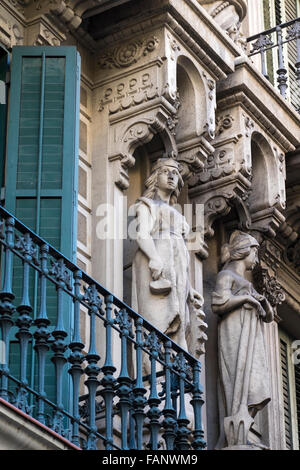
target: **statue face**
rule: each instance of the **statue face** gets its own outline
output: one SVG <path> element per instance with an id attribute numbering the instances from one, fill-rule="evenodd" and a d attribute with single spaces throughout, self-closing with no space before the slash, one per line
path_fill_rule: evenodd
<path id="1" fill-rule="evenodd" d="M 249 254 L 245 259 L 246 267 L 247 270 L 251 270 L 252 271 L 259 260 L 258 259 L 258 250 L 257 246 L 253 246 L 252 248 L 251 246 L 251 250 Z"/>
<path id="2" fill-rule="evenodd" d="M 179 178 L 179 174 L 177 169 L 173 167 L 169 166 L 163 166 L 160 170 L 157 177 L 157 186 L 159 189 L 172 191 L 176 189 L 178 185 Z"/>

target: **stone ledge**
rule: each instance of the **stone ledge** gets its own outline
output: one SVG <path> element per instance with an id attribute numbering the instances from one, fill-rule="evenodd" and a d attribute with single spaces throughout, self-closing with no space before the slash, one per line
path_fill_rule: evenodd
<path id="1" fill-rule="evenodd" d="M 217 83 L 217 100 L 220 106 L 220 101 L 230 98 L 234 101 L 233 97 L 242 91 L 248 99 L 260 112 L 267 119 L 273 124 L 274 128 L 278 130 L 291 144 L 291 148 L 285 150 L 291 151 L 300 144 L 300 117 L 292 107 L 279 93 L 276 89 L 257 69 L 250 61 L 247 57 L 241 57 L 236 62 L 236 68 L 235 72 L 229 75 L 227 79 L 223 79 Z"/>
<path id="2" fill-rule="evenodd" d="M 46 426 L 17 408 L 8 402 L 0 398 L 0 450 L 82 450 Z"/>

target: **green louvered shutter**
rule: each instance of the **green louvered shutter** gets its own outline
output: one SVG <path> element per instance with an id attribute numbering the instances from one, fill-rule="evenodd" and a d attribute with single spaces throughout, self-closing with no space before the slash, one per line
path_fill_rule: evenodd
<path id="1" fill-rule="evenodd" d="M 295 66 L 297 62 L 297 47 L 296 40 L 295 40 L 288 43 L 287 52 L 288 71 L 289 77 L 290 94 L 290 98 L 291 104 L 297 109 L 295 110 L 300 110 L 300 97 L 299 88 L 296 77 L 296 70 Z M 298 0 L 285 0 L 285 18 L 286 22 L 293 20 L 298 17 L 297 6 Z"/>
<path id="2" fill-rule="evenodd" d="M 7 88 L 6 84 L 7 80 L 8 64 L 8 54 L 6 50 L 0 47 L 0 187 L 4 186 L 3 185 L 4 179 L 4 167 L 5 155 L 6 133 L 7 105 Z"/>
<path id="3" fill-rule="evenodd" d="M 280 357 L 281 363 L 282 385 L 282 391 L 284 420 L 285 436 L 285 444 L 287 449 L 292 449 L 292 436 L 291 413 L 290 386 L 290 377 L 288 363 L 288 347 L 285 341 L 280 337 Z"/>
<path id="4" fill-rule="evenodd" d="M 271 29 L 272 25 L 271 8 L 270 0 L 263 0 L 263 5 L 264 25 L 264 29 L 266 30 Z M 269 79 L 273 85 L 275 84 L 274 77 L 274 62 L 272 50 L 270 50 L 266 53 L 267 71 Z"/>
<path id="5" fill-rule="evenodd" d="M 79 55 L 74 47 L 37 47 L 15 46 L 13 50 L 12 61 L 7 154 L 5 201 L 5 207 L 66 256 L 74 261 L 76 254 L 76 232 L 78 161 L 79 92 L 80 66 Z"/>
<path id="6" fill-rule="evenodd" d="M 75 47 L 35 47 L 17 46 L 13 48 L 11 74 L 5 185 L 5 207 L 25 224 L 72 261 L 76 261 L 78 158 L 80 67 L 80 57 Z M 52 354 L 49 350 L 46 366 L 45 388 L 49 400 L 55 400 L 54 367 L 50 359 Z M 56 325 L 57 297 L 54 286 L 48 283 L 47 290 L 47 313 L 53 327 Z M 22 262 L 16 259 L 14 263 L 13 276 L 13 287 L 16 306 L 21 298 L 22 282 Z M 30 300 L 36 314 L 39 303 L 38 280 L 32 269 L 30 276 Z M 28 381 L 33 389 L 36 385 L 36 356 L 30 343 L 28 371 Z M 12 340 L 11 345 L 12 358 L 10 368 L 12 375 L 18 377 L 19 363 L 19 351 L 18 344 Z M 64 325 L 71 335 L 72 325 L 70 299 L 65 298 Z M 69 374 L 64 374 L 65 408 L 69 408 Z"/>

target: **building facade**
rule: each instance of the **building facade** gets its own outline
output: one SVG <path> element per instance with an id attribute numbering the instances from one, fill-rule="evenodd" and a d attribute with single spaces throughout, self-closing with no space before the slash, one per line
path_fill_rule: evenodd
<path id="1" fill-rule="evenodd" d="M 0 442 L 2 448 L 62 449 L 82 447 L 82 435 L 88 448 L 143 448 L 150 441 L 150 447 L 190 449 L 189 434 L 193 435 L 193 448 L 300 449 L 300 370 L 298 355 L 300 336 L 299 256 L 300 108 L 300 0 L 291 0 L 85 0 L 1 0 L 0 5 L 0 154 L 2 219 L 7 223 L 2 236 L 2 271 L 1 325 L 3 349 L 1 397 Z M 162 156 L 177 162 L 184 184 L 177 202 L 192 228 L 189 252 L 189 279 L 199 298 L 198 312 L 191 315 L 185 337 L 188 366 L 193 368 L 193 380 L 180 362 L 182 352 L 171 344 L 178 361 L 172 359 L 164 341 L 164 360 L 152 336 L 159 335 L 145 319 L 143 326 L 148 332 L 142 345 L 138 319 L 129 315 L 135 325 L 134 334 L 124 312 L 132 306 L 133 262 L 137 246 L 127 233 L 134 216 L 133 205 L 143 194 L 151 169 Z M 256 239 L 258 263 L 241 276 L 273 313 L 268 321 L 258 321 L 263 343 L 263 369 L 252 360 L 253 343 L 245 341 L 246 365 L 239 366 L 236 351 L 231 358 L 232 369 L 225 380 L 222 374 L 222 326 L 232 313 L 216 314 L 215 302 L 225 245 L 230 253 L 226 270 L 236 272 L 238 258 L 232 257 L 239 243 L 231 235 L 235 232 Z M 268 383 L 267 401 L 251 414 L 246 390 L 261 380 L 262 370 Z M 239 412 L 222 412 L 222 398 L 230 381 L 242 391 L 235 400 Z M 142 373 L 142 346 L 151 352 L 147 379 Z M 172 363 L 178 372 L 177 389 L 168 384 Z M 202 361 L 201 386 L 197 389 L 199 369 L 193 358 Z M 154 363 L 160 359 L 165 367 L 163 379 Z M 12 224 L 20 234 L 16 242 L 12 242 Z M 50 420 L 46 416 L 53 407 L 48 401 L 57 405 Z M 228 326 L 226 344 L 234 343 Z M 223 303 L 229 302 L 237 294 L 232 291 Z M 173 340 L 172 330 L 161 331 Z M 73 429 L 68 435 L 64 419 Z M 117 310 L 115 324 L 109 315 Z M 173 407 L 166 404 L 172 393 Z M 52 256 L 52 265 L 47 264 L 47 255 Z M 247 412 L 241 411 L 244 398 Z M 147 431 L 141 432 L 146 419 Z M 183 382 L 190 380 L 191 390 Z"/>

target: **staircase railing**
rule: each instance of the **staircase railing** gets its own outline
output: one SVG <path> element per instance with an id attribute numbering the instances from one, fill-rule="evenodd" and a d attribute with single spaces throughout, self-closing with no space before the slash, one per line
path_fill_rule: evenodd
<path id="1" fill-rule="evenodd" d="M 202 390 L 200 383 L 200 362 L 183 350 L 127 305 L 103 287 L 7 211 L 0 205 L 0 231 L 2 288 L 0 294 L 0 318 L 2 354 L 0 362 L 0 396 L 83 449 L 156 449 L 160 448 L 186 450 L 191 448 L 198 450 L 205 448 L 201 418 Z M 51 315 L 46 312 L 51 302 Z"/>

